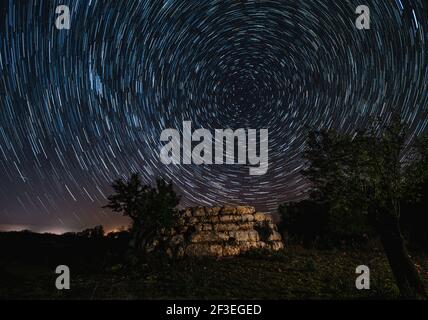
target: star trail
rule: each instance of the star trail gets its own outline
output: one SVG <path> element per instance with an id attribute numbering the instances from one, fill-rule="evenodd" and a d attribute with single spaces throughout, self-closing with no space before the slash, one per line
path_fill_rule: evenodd
<path id="1" fill-rule="evenodd" d="M 348 133 L 366 124 L 374 116 L 387 117 L 392 107 L 399 107 L 414 136 L 427 132 L 428 40 L 428 5 L 424 0 L 310 1 L 262 0 L 232 1 L 174 1 L 170 0 L 124 1 L 30 1 L 2 1 L 0 28 L 0 224 L 5 228 L 23 227 L 47 231 L 77 230 L 99 224 L 112 228 L 126 223 L 126 219 L 102 209 L 111 190 L 109 186 L 114 179 L 139 171 L 147 184 L 159 176 L 172 180 L 182 197 L 181 205 L 252 204 L 261 210 L 274 211 L 280 202 L 305 198 L 307 185 L 299 172 L 303 165 L 301 157 L 308 128 L 334 128 Z M 161 131 L 167 128 L 181 129 L 183 121 L 191 121 L 194 127 L 212 130 L 218 128 L 267 128 L 269 132 L 269 171 L 263 176 L 250 176 L 246 165 L 163 165 L 159 159 Z M 371 30 L 357 30 L 355 9 L 361 4 L 368 5 L 371 15 Z M 69 30 L 57 30 L 55 7 L 66 4 L 70 8 L 71 26 Z"/>

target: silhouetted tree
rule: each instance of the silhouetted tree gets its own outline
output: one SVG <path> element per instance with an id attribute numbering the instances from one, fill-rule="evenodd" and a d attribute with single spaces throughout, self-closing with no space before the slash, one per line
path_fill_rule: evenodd
<path id="1" fill-rule="evenodd" d="M 411 182 L 408 187 L 411 195 L 403 202 L 400 222 L 411 245 L 419 249 L 428 250 L 428 234 L 426 230 L 428 225 L 428 213 L 426 209 L 428 206 L 428 136 L 418 138 L 408 157 L 413 163 L 413 165 L 407 167 L 407 181 Z"/>
<path id="2" fill-rule="evenodd" d="M 155 188 L 148 185 L 143 185 L 138 174 L 133 174 L 127 182 L 121 179 L 117 180 L 111 185 L 116 193 L 108 197 L 109 203 L 104 206 L 131 218 L 132 222 L 130 247 L 136 250 L 141 249 L 145 250 L 149 241 L 159 232 L 163 229 L 171 226 L 176 216 L 176 212 L 175 208 L 179 203 L 179 198 L 174 191 L 171 183 L 167 183 L 163 180 L 157 178 Z"/>
<path id="3" fill-rule="evenodd" d="M 407 138 L 406 129 L 399 115 L 395 113 L 389 123 L 384 126 L 377 123 L 369 130 L 361 131 L 352 135 L 340 134 L 331 130 L 325 130 L 310 133 L 305 157 L 308 161 L 308 168 L 303 172 L 313 183 L 312 198 L 323 204 L 328 203 L 330 210 L 337 215 L 366 215 L 369 223 L 373 226 L 380 238 L 401 294 L 405 298 L 417 298 L 426 296 L 424 287 L 418 273 L 407 252 L 399 225 L 400 213 L 400 202 L 414 193 L 417 182 L 409 177 L 421 171 L 415 158 L 402 162 L 403 151 L 406 147 Z"/>

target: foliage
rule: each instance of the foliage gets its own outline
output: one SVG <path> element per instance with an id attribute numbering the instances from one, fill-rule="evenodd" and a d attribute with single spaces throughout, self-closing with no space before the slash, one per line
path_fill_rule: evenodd
<path id="1" fill-rule="evenodd" d="M 336 247 L 343 244 L 350 245 L 357 245 L 365 244 L 372 233 L 371 229 L 367 223 L 364 215 L 349 215 L 341 214 L 337 211 L 331 211 L 327 204 L 320 204 L 315 201 L 309 199 L 298 202 L 291 202 L 280 205 L 279 210 L 281 221 L 279 225 L 279 229 L 286 241 L 291 244 L 302 244 L 306 247 L 328 248 L 332 247 Z"/>
<path id="2" fill-rule="evenodd" d="M 0 246 L 2 253 L 0 264 L 3 272 L 0 278 L 0 298 L 7 299 L 398 299 L 398 291 L 388 266 L 388 261 L 382 252 L 375 247 L 368 250 L 310 250 L 289 246 L 286 250 L 277 252 L 258 252 L 231 259 L 182 259 L 175 261 L 160 260 L 134 266 L 132 270 L 123 266 L 123 261 L 127 246 L 124 240 L 105 237 L 101 240 L 76 238 L 71 240 L 65 236 L 42 234 L 8 233 L 0 233 Z M 71 266 L 72 274 L 72 290 L 57 290 L 53 284 L 53 271 L 58 262 Z M 355 267 L 365 260 L 369 263 L 372 276 L 370 290 L 355 290 Z M 417 257 L 417 262 L 421 265 L 423 280 L 428 285 L 428 261 L 426 257 Z"/>
<path id="3" fill-rule="evenodd" d="M 406 167 L 406 180 L 408 192 L 408 197 L 402 201 L 402 206 L 400 222 L 407 239 L 412 247 L 421 250 L 428 251 L 428 233 L 426 232 L 428 224 L 428 214 L 427 210 L 428 206 L 428 136 L 417 138 L 415 143 L 409 151 L 405 162 L 413 164 Z"/>
<path id="4" fill-rule="evenodd" d="M 145 248 L 147 242 L 163 229 L 170 227 L 174 222 L 177 213 L 175 208 L 179 203 L 179 198 L 174 191 L 172 183 L 167 183 L 161 179 L 157 179 L 155 188 L 148 185 L 143 185 L 138 174 L 133 174 L 127 182 L 121 179 L 117 180 L 111 185 L 116 193 L 108 197 L 109 203 L 104 206 L 131 218 L 133 224 L 131 231 L 133 235 L 131 245 L 134 249 Z"/>
<path id="5" fill-rule="evenodd" d="M 310 133 L 305 157 L 308 162 L 308 168 L 303 172 L 312 183 L 312 199 L 323 205 L 327 204 L 329 208 L 329 217 L 337 217 L 336 226 L 343 222 L 349 225 L 341 230 L 348 230 L 353 227 L 352 221 L 362 222 L 367 221 L 372 226 L 379 236 L 389 260 L 402 296 L 409 298 L 421 297 L 425 296 L 425 291 L 419 276 L 407 253 L 399 225 L 402 201 L 414 197 L 414 190 L 418 188 L 420 179 L 414 176 L 424 171 L 423 166 L 425 159 L 423 146 L 418 155 L 409 161 L 402 161 L 406 149 L 408 140 L 406 127 L 397 111 L 385 123 L 378 121 L 370 128 L 351 135 L 340 133 L 330 130 L 314 131 Z"/>
<path id="6" fill-rule="evenodd" d="M 352 135 L 338 133 L 334 131 L 314 131 L 309 134 L 308 147 L 305 153 L 309 166 L 304 172 L 313 184 L 312 198 L 322 203 L 328 203 L 331 211 L 336 212 L 342 217 L 372 214 L 385 210 L 392 214 L 399 215 L 400 211 L 399 207 L 400 201 L 407 197 L 408 185 L 405 181 L 401 158 L 406 138 L 406 132 L 404 124 L 400 120 L 399 116 L 395 115 L 390 124 L 383 127 L 379 122 L 368 130 L 356 132 Z M 379 217 L 372 217 L 374 223 Z"/>

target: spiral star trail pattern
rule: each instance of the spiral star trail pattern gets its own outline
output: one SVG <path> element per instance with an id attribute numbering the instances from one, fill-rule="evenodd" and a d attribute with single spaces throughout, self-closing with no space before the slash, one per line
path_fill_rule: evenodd
<path id="1" fill-rule="evenodd" d="M 251 204 L 262 210 L 274 211 L 279 203 L 305 197 L 307 185 L 298 172 L 302 167 L 301 157 L 308 128 L 335 128 L 348 133 L 365 124 L 374 116 L 387 117 L 391 107 L 399 107 L 410 125 L 413 137 L 427 131 L 428 77 L 427 58 L 428 25 L 427 4 L 424 0 L 320 1 L 251 0 L 245 1 L 93 1 L 2 1 L 0 27 L 0 224 L 20 226 L 51 231 L 80 229 L 98 224 L 112 227 L 126 223 L 123 218 L 102 209 L 111 190 L 109 186 L 114 179 L 127 176 L 132 172 L 140 172 L 145 182 L 150 184 L 157 175 L 172 180 L 182 197 L 182 205 Z M 161 131 L 166 128 L 182 129 L 182 121 L 192 121 L 192 127 L 210 129 L 265 128 L 269 129 L 269 170 L 264 176 L 250 176 L 246 165 L 163 165 L 159 159 Z M 69 5 L 71 17 L 71 30 L 59 30 L 55 28 L 56 5 Z M 355 25 L 356 9 L 362 3 L 371 9 L 371 30 L 358 30 Z"/>

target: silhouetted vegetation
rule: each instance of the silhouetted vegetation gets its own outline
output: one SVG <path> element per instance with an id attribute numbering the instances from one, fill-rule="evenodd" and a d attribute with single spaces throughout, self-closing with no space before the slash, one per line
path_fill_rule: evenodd
<path id="1" fill-rule="evenodd" d="M 104 236 L 104 229 L 102 225 L 98 225 L 93 228 L 86 229 L 78 233 L 77 234 L 78 237 L 81 237 L 89 239 L 102 239 Z"/>
<path id="2" fill-rule="evenodd" d="M 132 222 L 130 246 L 134 252 L 136 251 L 140 252 L 146 250 L 146 246 L 153 238 L 157 234 L 163 229 L 170 227 L 173 224 L 177 214 L 176 207 L 179 203 L 180 199 L 176 194 L 173 189 L 172 183 L 167 183 L 161 179 L 157 179 L 155 188 L 149 185 L 143 185 L 138 174 L 132 174 L 128 181 L 121 179 L 115 181 L 112 186 L 116 193 L 108 197 L 109 202 L 105 207 L 113 210 L 131 218 Z"/>
<path id="3" fill-rule="evenodd" d="M 312 200 L 309 199 L 298 202 L 292 202 L 283 204 L 279 206 L 279 212 L 281 219 L 278 228 L 287 244 L 299 244 L 308 248 L 327 249 L 342 247 L 358 247 L 365 246 L 373 233 L 369 225 L 365 223 L 364 219 L 359 219 L 353 216 L 341 217 L 333 214 L 329 209 L 327 204 L 320 204 Z M 364 218 L 363 215 L 358 218 Z"/>
<path id="4" fill-rule="evenodd" d="M 371 241 L 378 239 L 370 224 L 361 223 L 362 221 L 357 219 L 364 216 L 351 216 L 346 225 L 352 226 L 344 231 L 346 232 L 337 232 L 337 230 L 343 230 L 342 226 L 346 226 L 345 222 L 330 217 L 329 214 L 328 206 L 319 204 L 315 201 L 309 199 L 298 202 L 291 202 L 280 205 L 279 210 L 281 221 L 278 226 L 284 240 L 288 245 L 301 244 L 308 248 L 327 249 L 335 248 L 340 246 L 347 247 L 359 247 L 369 245 Z M 427 230 L 428 226 L 428 183 L 426 183 L 419 189 L 420 195 L 418 201 L 403 201 L 401 205 L 400 225 L 404 234 L 406 242 L 412 249 L 422 253 L 428 252 L 428 234 Z M 341 227 L 337 228 L 337 224 Z"/>
<path id="5" fill-rule="evenodd" d="M 109 234 L 101 238 L 87 238 L 78 233 L 68 233 L 63 235 L 43 234 L 28 232 L 14 232 L 0 233 L 0 299 L 206 299 L 384 299 L 394 299 L 398 297 L 398 290 L 395 284 L 386 258 L 382 251 L 375 247 L 365 250 L 313 250 L 290 246 L 286 250 L 278 252 L 250 252 L 245 255 L 231 259 L 191 258 L 174 260 L 157 257 L 146 259 L 131 267 L 124 265 L 129 239 L 129 233 L 122 231 Z M 371 276 L 371 290 L 355 290 L 355 266 L 361 264 L 361 261 L 370 261 Z M 63 263 L 70 268 L 71 282 L 70 290 L 57 290 L 55 286 L 55 267 Z M 424 283 L 428 285 L 428 259 L 417 256 L 416 261 L 424 271 L 423 276 Z"/>
<path id="6" fill-rule="evenodd" d="M 428 252 L 428 234 L 427 230 L 428 222 L 428 165 L 428 137 L 424 137 L 418 138 L 409 158 L 415 163 L 407 169 L 408 181 L 412 181 L 409 185 L 411 197 L 403 200 L 402 209 L 402 213 L 400 219 L 404 232 L 412 247 Z"/>
<path id="7" fill-rule="evenodd" d="M 157 234 L 174 223 L 179 198 L 175 193 L 172 185 L 158 179 L 155 186 L 143 185 L 138 175 L 132 175 L 128 180 L 118 180 L 113 183 L 114 194 L 108 197 L 109 203 L 105 206 L 132 219 L 132 229 L 106 234 L 102 226 L 60 235 L 34 233 L 30 231 L 0 233 L 0 298 L 126 298 L 166 299 L 177 298 L 252 298 L 286 299 L 353 298 L 367 299 L 418 298 L 425 296 L 424 286 L 428 284 L 428 262 L 426 256 L 414 255 L 410 261 L 404 238 L 412 249 L 428 250 L 428 213 L 428 139 L 420 138 L 410 146 L 402 121 L 396 116 L 387 124 L 349 135 L 327 130 L 311 132 L 305 156 L 308 162 L 304 173 L 312 183 L 310 198 L 297 203 L 282 204 L 279 209 L 282 219 L 280 227 L 287 245 L 285 250 L 274 253 L 265 251 L 253 252 L 231 259 L 190 258 L 168 259 L 160 255 L 136 255 L 135 251 L 143 253 L 147 243 Z M 371 277 L 371 290 L 355 290 L 355 266 L 366 263 L 370 265 Z M 69 265 L 71 272 L 71 290 L 57 290 L 54 285 L 56 276 L 54 269 L 61 264 Z M 132 260 L 137 263 L 128 264 L 130 243 L 133 251 Z M 300 243 L 311 249 L 302 249 Z"/>
<path id="8" fill-rule="evenodd" d="M 318 236 L 325 239 L 364 236 L 374 231 L 381 241 L 402 296 L 406 298 L 426 297 L 425 290 L 418 273 L 407 252 L 400 225 L 400 218 L 406 230 L 410 233 L 415 224 L 410 214 L 401 216 L 403 202 L 409 202 L 416 206 L 421 205 L 422 188 L 428 176 L 426 139 L 419 139 L 413 146 L 409 146 L 405 127 L 398 114 L 393 114 L 391 121 L 383 126 L 379 121 L 370 129 L 350 134 L 344 134 L 331 130 L 312 131 L 309 135 L 305 156 L 308 165 L 304 172 L 312 184 L 311 202 L 285 205 L 279 208 L 284 218 L 283 224 L 287 225 L 287 217 L 292 221 L 288 231 L 306 236 L 312 241 Z M 295 211 L 304 212 L 304 205 L 310 210 L 302 215 L 316 216 L 320 225 L 314 229 L 312 220 L 307 222 L 307 230 L 303 230 L 303 217 L 296 217 Z M 410 148 L 408 156 L 404 157 L 405 151 Z M 314 202 L 320 206 L 319 210 L 315 209 Z"/>

